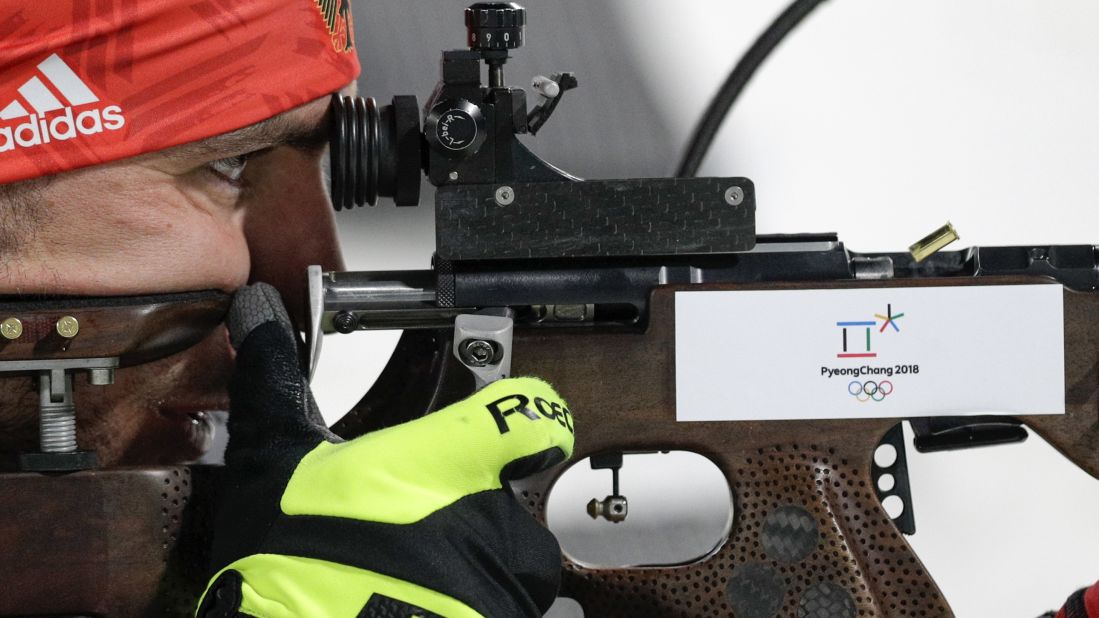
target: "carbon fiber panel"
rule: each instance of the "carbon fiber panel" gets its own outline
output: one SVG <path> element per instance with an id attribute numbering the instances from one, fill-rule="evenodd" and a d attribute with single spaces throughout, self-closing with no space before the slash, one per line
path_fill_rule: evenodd
<path id="1" fill-rule="evenodd" d="M 699 178 L 695 179 L 651 179 L 509 184 L 514 197 L 509 203 L 499 203 L 495 194 L 501 185 L 475 185 L 440 187 L 436 196 L 437 255 L 446 260 L 484 260 L 493 259 L 670 255 L 745 251 L 755 246 L 755 206 L 753 185 L 747 178 Z M 727 201 L 725 193 L 733 187 L 740 187 L 736 198 Z"/>

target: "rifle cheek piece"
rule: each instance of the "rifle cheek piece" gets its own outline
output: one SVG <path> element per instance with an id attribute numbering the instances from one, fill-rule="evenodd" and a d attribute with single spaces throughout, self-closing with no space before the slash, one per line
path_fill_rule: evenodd
<path id="1" fill-rule="evenodd" d="M 39 451 L 19 454 L 18 465 L 23 471 L 62 472 L 96 468 L 98 463 L 94 452 L 80 450 L 77 442 L 76 411 L 73 395 L 73 374 L 86 372 L 88 386 L 106 386 L 114 383 L 116 368 L 157 360 L 196 345 L 221 323 L 228 307 L 229 295 L 214 291 L 139 297 L 67 298 L 41 301 L 0 302 L 0 315 L 8 315 L 0 325 L 0 375 L 28 375 L 37 379 L 39 394 Z"/>

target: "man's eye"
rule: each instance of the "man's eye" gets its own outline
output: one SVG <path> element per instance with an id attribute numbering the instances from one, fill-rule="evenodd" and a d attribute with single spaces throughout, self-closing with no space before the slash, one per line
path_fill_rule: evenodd
<path id="1" fill-rule="evenodd" d="M 250 155 L 245 154 L 213 161 L 208 164 L 208 168 L 213 172 L 228 181 L 234 184 L 240 184 L 244 171 Z"/>

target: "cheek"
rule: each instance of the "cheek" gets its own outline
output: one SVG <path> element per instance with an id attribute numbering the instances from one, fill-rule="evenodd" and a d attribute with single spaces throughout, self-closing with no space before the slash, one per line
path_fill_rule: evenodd
<path id="1" fill-rule="evenodd" d="M 250 265 L 250 254 L 244 232 L 243 213 L 238 211 L 224 218 L 213 218 L 198 212 L 187 213 L 187 217 L 177 220 L 166 221 L 161 237 L 163 241 L 162 250 L 157 252 L 150 265 L 163 279 L 167 289 L 177 290 L 218 289 L 231 292 L 247 282 Z"/>
<path id="2" fill-rule="evenodd" d="M 155 222 L 146 222 L 144 233 L 122 235 L 117 250 L 92 260 L 80 257 L 70 270 L 79 272 L 80 276 L 68 286 L 71 292 L 94 295 L 157 293 L 210 289 L 232 291 L 247 281 L 250 264 L 250 258 L 242 227 L 239 223 L 215 221 L 201 215 L 190 215 L 155 226 Z"/>
<path id="3" fill-rule="evenodd" d="M 53 276 L 39 278 L 55 293 L 95 295 L 122 295 L 207 289 L 233 290 L 247 281 L 250 263 L 242 212 L 206 208 L 170 186 L 153 186 L 143 190 L 123 189 L 108 195 L 101 192 L 79 202 L 79 209 L 59 203 L 53 206 L 74 224 L 47 230 L 52 249 L 42 261 Z"/>

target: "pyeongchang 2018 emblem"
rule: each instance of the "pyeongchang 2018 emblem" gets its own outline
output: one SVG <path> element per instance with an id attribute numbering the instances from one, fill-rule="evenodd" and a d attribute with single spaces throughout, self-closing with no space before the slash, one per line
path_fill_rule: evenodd
<path id="1" fill-rule="evenodd" d="M 881 326 L 874 320 L 837 321 L 836 326 L 842 328 L 842 351 L 836 354 L 837 358 L 877 358 L 877 353 L 872 350 L 872 336 L 875 330 L 879 335 L 885 332 L 887 328 L 892 327 L 892 331 L 899 333 L 900 329 L 896 321 L 904 316 L 904 313 L 893 314 L 892 304 L 888 304 L 884 315 L 877 313 L 873 314 L 875 318 L 882 321 Z M 866 337 L 861 337 L 863 329 Z M 865 343 L 865 350 L 861 349 Z M 851 332 L 849 337 L 849 328 Z"/>
<path id="2" fill-rule="evenodd" d="M 902 312 L 895 313 L 891 304 L 887 304 L 884 312 L 871 314 L 874 319 L 862 319 L 837 321 L 835 326 L 841 329 L 840 338 L 840 350 L 836 354 L 837 359 L 877 359 L 879 355 L 875 344 L 878 337 L 891 336 L 902 331 L 898 321 L 906 315 Z M 877 365 L 865 364 L 860 366 L 834 367 L 821 367 L 823 377 L 849 376 L 855 378 L 847 383 L 847 393 L 860 403 L 884 401 L 896 388 L 890 378 L 897 374 L 914 374 L 919 372 L 919 365 Z"/>
<path id="3" fill-rule="evenodd" d="M 353 33 L 351 0 L 314 0 L 324 19 L 335 50 L 341 52 L 347 52 L 353 49 L 354 44 Z"/>
<path id="4" fill-rule="evenodd" d="M 38 64 L 36 73 L 18 87 L 16 96 L 5 105 L 0 101 L 0 154 L 19 148 L 30 148 L 53 142 L 73 139 L 121 129 L 126 124 L 121 109 L 118 105 L 102 105 L 99 98 L 56 52 Z"/>

